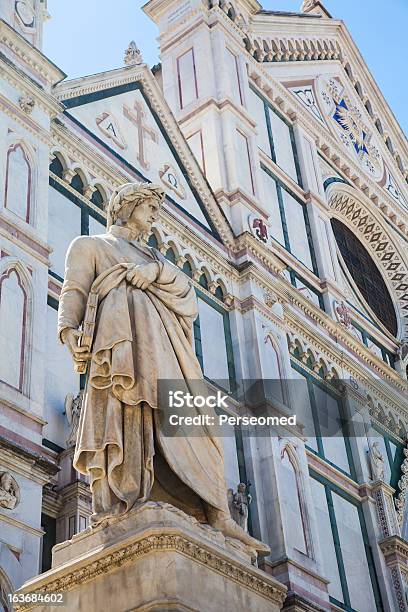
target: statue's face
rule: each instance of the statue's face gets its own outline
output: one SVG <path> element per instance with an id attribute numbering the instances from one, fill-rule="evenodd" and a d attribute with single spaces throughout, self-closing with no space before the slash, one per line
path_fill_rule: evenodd
<path id="1" fill-rule="evenodd" d="M 2 483 L 4 490 L 8 491 L 9 490 L 12 483 L 11 477 L 7 474 L 5 474 L 2 479 Z"/>
<path id="2" fill-rule="evenodd" d="M 158 220 L 159 212 L 159 201 L 155 198 L 151 197 L 146 199 L 135 207 L 127 223 L 130 224 L 134 227 L 141 233 L 150 232 L 153 223 Z"/>

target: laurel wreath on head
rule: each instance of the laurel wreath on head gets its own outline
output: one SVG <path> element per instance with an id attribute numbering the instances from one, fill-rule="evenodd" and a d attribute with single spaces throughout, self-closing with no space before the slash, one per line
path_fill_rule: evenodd
<path id="1" fill-rule="evenodd" d="M 113 192 L 107 209 L 107 227 L 115 225 L 118 219 L 125 221 L 129 218 L 135 207 L 147 198 L 155 198 L 160 204 L 164 201 L 165 193 L 161 185 L 150 183 L 140 183 L 127 183 L 123 185 L 118 189 Z"/>

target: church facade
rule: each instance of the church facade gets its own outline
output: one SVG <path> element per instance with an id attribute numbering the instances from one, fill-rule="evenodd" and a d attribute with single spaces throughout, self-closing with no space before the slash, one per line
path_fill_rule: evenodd
<path id="1" fill-rule="evenodd" d="M 0 610 L 11 611 L 9 595 L 29 578 L 50 568 L 52 546 L 87 528 L 92 500 L 87 481 L 71 467 L 85 378 L 74 372 L 71 357 L 57 339 L 57 312 L 67 248 L 75 236 L 105 233 L 107 203 L 114 190 L 127 181 L 147 181 L 162 184 L 167 196 L 148 242 L 189 276 L 197 292 L 199 316 L 194 325 L 195 350 L 209 384 L 228 395 L 228 415 L 257 414 L 242 389 L 263 381 L 267 402 L 274 414 L 299 417 L 297 426 L 259 433 L 233 425 L 223 433 L 227 489 L 236 493 L 238 483 L 245 483 L 250 494 L 248 530 L 271 547 L 271 554 L 260 562 L 261 569 L 288 586 L 284 610 L 404 611 L 408 609 L 408 547 L 406 517 L 408 402 L 407 396 L 408 332 L 408 157 L 405 137 L 343 22 L 331 16 L 320 1 L 305 0 L 297 13 L 264 10 L 257 0 L 149 0 L 143 9 L 159 29 L 160 63 L 149 69 L 134 42 L 126 51 L 122 68 L 71 80 L 41 52 L 42 28 L 47 15 L 46 0 L 5 0 L 0 9 L 0 419 Z"/>

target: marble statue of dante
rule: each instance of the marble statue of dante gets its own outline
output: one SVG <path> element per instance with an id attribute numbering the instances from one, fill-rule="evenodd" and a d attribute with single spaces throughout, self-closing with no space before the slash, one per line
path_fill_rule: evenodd
<path id="1" fill-rule="evenodd" d="M 69 348 L 77 365 L 89 361 L 87 381 L 80 418 L 74 461 L 74 469 L 89 476 L 93 502 L 91 524 L 95 525 L 107 518 L 122 515 L 139 503 L 149 500 L 162 501 L 172 504 L 185 512 L 260 551 L 267 552 L 268 548 L 247 534 L 231 518 L 228 507 L 221 442 L 204 428 L 202 436 L 165 437 L 160 423 L 157 386 L 160 379 L 189 381 L 203 378 L 200 366 L 193 349 L 193 322 L 197 315 L 197 300 L 190 279 L 156 250 L 140 243 L 138 239 L 150 232 L 152 224 L 157 220 L 164 193 L 158 185 L 128 183 L 113 194 L 108 207 L 108 229 L 107 234 L 77 237 L 70 245 L 66 259 L 65 278 L 60 299 L 58 318 L 59 339 Z M 97 310 L 92 347 L 81 345 L 81 323 L 85 332 L 84 318 L 90 294 L 97 292 Z"/>

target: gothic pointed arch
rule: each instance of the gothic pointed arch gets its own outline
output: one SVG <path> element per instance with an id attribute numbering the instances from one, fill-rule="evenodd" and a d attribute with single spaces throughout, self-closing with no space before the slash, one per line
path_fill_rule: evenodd
<path id="1" fill-rule="evenodd" d="M 9 145 L 6 156 L 6 170 L 4 207 L 28 223 L 32 220 L 33 189 L 34 185 L 34 158 L 29 146 L 23 140 L 19 139 Z"/>
<path id="2" fill-rule="evenodd" d="M 14 257 L 6 256 L 0 259 L 0 345 L 6 347 L 8 358 L 0 362 L 0 381 L 28 396 L 29 378 L 30 369 L 29 348 L 31 344 L 32 294 L 32 283 L 30 273 L 21 261 Z"/>
<path id="3" fill-rule="evenodd" d="M 268 350 L 266 356 L 268 360 L 267 365 L 268 370 L 265 383 L 270 383 L 270 388 L 265 391 L 270 394 L 284 404 L 288 404 L 289 398 L 287 384 L 287 378 L 282 357 L 281 351 L 272 331 L 268 331 L 265 337 L 264 342 Z"/>
<path id="4" fill-rule="evenodd" d="M 396 308 L 397 330 L 394 335 L 400 340 L 408 339 L 408 261 L 403 249 L 379 213 L 364 202 L 353 188 L 343 183 L 333 182 L 328 187 L 326 192 L 328 204 L 331 211 L 331 216 L 345 225 L 358 239 L 369 254 L 379 271 L 394 304 Z"/>
<path id="5" fill-rule="evenodd" d="M 297 504 L 295 502 L 294 507 L 297 507 L 297 512 L 299 523 L 297 531 L 302 537 L 303 542 L 298 542 L 298 548 L 304 547 L 303 552 L 312 559 L 314 555 L 313 543 L 311 533 L 311 521 L 306 498 L 305 485 L 301 467 L 300 461 L 296 447 L 290 440 L 285 439 L 281 441 L 280 456 L 283 465 L 286 461 L 286 467 L 293 473 L 293 479 L 296 489 Z M 291 527 L 295 528 L 294 523 Z"/>

